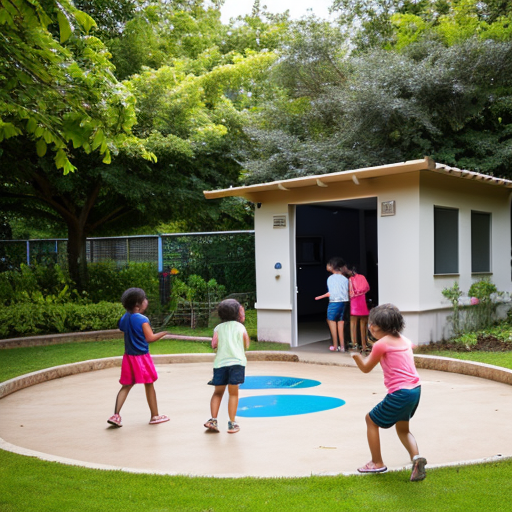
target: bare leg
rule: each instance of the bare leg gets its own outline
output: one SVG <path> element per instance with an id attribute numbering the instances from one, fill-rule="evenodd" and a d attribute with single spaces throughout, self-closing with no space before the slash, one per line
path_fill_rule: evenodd
<path id="1" fill-rule="evenodd" d="M 418 447 L 415 439 L 409 429 L 409 421 L 400 421 L 396 423 L 396 430 L 399 438 L 402 443 L 409 453 L 411 460 L 412 460 L 414 456 L 419 455 Z"/>
<path id="2" fill-rule="evenodd" d="M 211 411 L 211 417 L 213 418 L 217 418 L 219 409 L 226 386 L 222 386 L 215 386 L 215 389 L 211 399 L 211 405 L 210 403 Z"/>
<path id="3" fill-rule="evenodd" d="M 123 385 L 117 396 L 115 406 L 115 410 L 114 414 L 119 414 L 122 407 L 133 385 Z"/>
<path id="4" fill-rule="evenodd" d="M 156 394 L 153 383 L 147 383 L 149 384 L 145 384 L 145 388 L 146 396 L 150 410 L 151 414 L 151 418 L 152 418 L 159 415 L 158 412 L 158 408 L 157 403 Z"/>
<path id="5" fill-rule="evenodd" d="M 383 462 L 381 453 L 380 440 L 379 427 L 373 422 L 367 413 L 366 418 L 367 430 L 367 437 L 370 450 L 373 462 L 378 469 L 385 466 Z"/>
<path id="6" fill-rule="evenodd" d="M 368 323 L 368 319 L 367 315 L 362 317 L 358 317 L 360 318 L 360 329 L 362 348 L 366 350 L 367 344 L 367 337 Z"/>
<path id="7" fill-rule="evenodd" d="M 328 325 L 331 335 L 333 341 L 333 345 L 336 350 L 338 343 L 337 326 L 337 322 L 335 321 L 327 320 Z"/>
<path id="8" fill-rule="evenodd" d="M 350 327 L 352 343 L 355 346 L 357 346 L 357 329 L 358 317 L 354 316 L 351 316 L 350 321 Z"/>
<path id="9" fill-rule="evenodd" d="M 342 351 L 344 351 L 345 350 L 344 345 L 344 321 L 341 321 L 337 322 L 338 335 L 339 343 L 340 346 Z"/>
<path id="10" fill-rule="evenodd" d="M 228 412 L 230 421 L 234 422 L 235 420 L 238 404 L 239 399 L 238 395 L 239 385 L 228 385 L 229 400 L 228 403 Z"/>

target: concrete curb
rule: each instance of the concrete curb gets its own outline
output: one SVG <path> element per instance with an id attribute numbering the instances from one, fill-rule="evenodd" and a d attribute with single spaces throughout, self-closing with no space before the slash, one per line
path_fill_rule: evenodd
<path id="1" fill-rule="evenodd" d="M 113 330 L 87 331 L 85 332 L 59 334 L 12 338 L 0 340 L 0 349 L 18 348 L 22 347 L 43 346 L 76 342 L 95 341 L 102 341 L 108 339 L 122 339 L 124 335 L 122 331 L 115 329 Z M 171 339 L 193 341 L 211 341 L 212 337 L 189 336 L 172 334 L 164 337 L 163 339 Z"/>
<path id="2" fill-rule="evenodd" d="M 122 362 L 122 356 L 113 357 L 90 360 L 53 367 L 23 375 L 0 383 L 0 399 L 19 390 L 51 380 L 86 372 L 101 370 L 114 367 L 120 367 Z M 176 364 L 209 362 L 213 362 L 216 354 L 210 353 L 193 354 L 152 355 L 152 358 L 155 364 Z M 295 355 L 287 352 L 271 351 L 256 351 L 247 353 L 248 361 L 275 361 L 298 362 L 299 358 Z"/>
<path id="3" fill-rule="evenodd" d="M 468 361 L 438 356 L 422 355 L 414 355 L 414 357 L 417 368 L 455 373 L 487 379 L 510 385 L 512 385 L 512 370 L 505 368 L 478 362 Z"/>

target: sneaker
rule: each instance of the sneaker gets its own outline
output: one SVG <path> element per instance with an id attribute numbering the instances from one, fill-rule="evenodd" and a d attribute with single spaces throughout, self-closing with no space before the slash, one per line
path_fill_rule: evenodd
<path id="1" fill-rule="evenodd" d="M 208 429 L 209 431 L 218 432 L 219 432 L 218 423 L 217 419 L 210 418 L 204 425 L 204 427 Z"/>
<path id="2" fill-rule="evenodd" d="M 416 456 L 413 459 L 413 464 L 411 476 L 409 481 L 420 481 L 426 478 L 426 472 L 425 467 L 427 463 L 426 459 L 424 457 Z"/>
<path id="3" fill-rule="evenodd" d="M 122 423 L 121 418 L 119 414 L 114 414 L 114 415 L 110 417 L 106 422 L 116 427 L 122 427 Z"/>
<path id="4" fill-rule="evenodd" d="M 228 421 L 228 428 L 227 432 L 230 433 L 235 433 L 239 432 L 240 428 L 238 424 L 234 421 Z"/>

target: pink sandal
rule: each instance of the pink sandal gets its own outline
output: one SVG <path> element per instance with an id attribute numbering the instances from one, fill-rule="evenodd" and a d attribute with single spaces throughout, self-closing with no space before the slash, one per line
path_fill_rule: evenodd
<path id="1" fill-rule="evenodd" d="M 169 421 L 171 419 L 165 415 L 158 415 L 160 416 L 156 416 L 152 417 L 149 423 L 150 424 L 157 424 Z"/>
<path id="2" fill-rule="evenodd" d="M 364 466 L 358 469 L 357 471 L 361 473 L 381 473 L 387 471 L 387 467 L 385 466 L 378 468 L 376 466 L 374 462 L 370 461 Z"/>

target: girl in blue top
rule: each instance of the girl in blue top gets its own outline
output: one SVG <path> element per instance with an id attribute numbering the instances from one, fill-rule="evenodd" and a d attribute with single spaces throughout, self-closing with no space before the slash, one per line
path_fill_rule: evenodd
<path id="1" fill-rule="evenodd" d="M 329 260 L 326 267 L 327 271 L 333 273 L 327 280 L 328 292 L 320 296 L 315 297 L 315 300 L 320 300 L 329 297 L 329 305 L 327 311 L 327 321 L 333 342 L 329 350 L 333 351 L 344 352 L 344 316 L 345 308 L 349 302 L 349 280 L 341 273 L 345 266 L 344 260 L 339 257 L 334 257 Z"/>
<path id="2" fill-rule="evenodd" d="M 125 351 L 122 362 L 120 383 L 122 387 L 117 396 L 114 414 L 106 421 L 117 428 L 122 426 L 120 411 L 133 385 L 142 382 L 145 386 L 146 396 L 151 413 L 150 424 L 156 424 L 170 421 L 166 415 L 159 415 L 155 391 L 153 383 L 157 380 L 158 376 L 149 352 L 148 344 L 158 340 L 169 333 L 164 331 L 154 335 L 147 317 L 143 315 L 149 305 L 144 291 L 139 288 L 130 288 L 123 293 L 121 301 L 127 311 L 118 322 L 119 329 L 124 332 Z"/>

